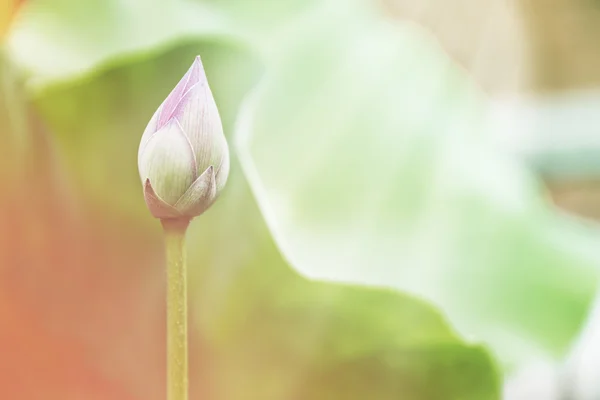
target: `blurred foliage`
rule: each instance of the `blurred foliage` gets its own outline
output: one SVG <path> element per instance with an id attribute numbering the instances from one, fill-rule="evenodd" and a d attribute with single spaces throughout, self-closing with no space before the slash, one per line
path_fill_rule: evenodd
<path id="1" fill-rule="evenodd" d="M 422 296 L 442 308 L 461 333 L 485 340 L 507 367 L 537 356 L 561 356 L 579 329 L 597 285 L 599 259 L 591 252 L 598 240 L 597 233 L 555 217 L 537 182 L 528 172 L 492 147 L 485 133 L 484 115 L 488 102 L 421 30 L 409 27 L 392 27 L 371 7 L 357 1 L 344 9 L 323 7 L 306 26 L 301 26 L 282 47 L 275 66 L 248 106 L 247 117 L 240 124 L 240 145 L 245 166 L 269 223 L 282 249 L 300 271 L 315 278 L 391 287 Z"/>
<path id="2" fill-rule="evenodd" d="M 24 294 L 5 293 L 18 308 L 39 307 L 40 328 L 49 332 L 48 346 L 82 346 L 89 358 L 80 362 L 124 390 L 110 398 L 161 399 L 161 353 L 162 283 L 160 229 L 144 207 L 136 165 L 137 148 L 144 126 L 197 54 L 201 54 L 234 154 L 230 182 L 218 203 L 193 225 L 190 233 L 191 305 L 195 320 L 192 347 L 192 398 L 239 399 L 498 399 L 498 374 L 484 347 L 463 342 L 432 304 L 442 310 L 461 333 L 485 342 L 507 367 L 534 355 L 560 355 L 580 326 L 596 286 L 598 261 L 586 252 L 596 239 L 552 215 L 535 181 L 518 166 L 494 153 L 480 132 L 486 100 L 423 32 L 387 20 L 381 11 L 365 0 L 260 1 L 38 0 L 27 3 L 7 43 L 10 56 L 26 77 L 25 84 L 39 114 L 52 131 L 32 134 L 36 141 L 49 140 L 57 155 L 41 161 L 41 172 L 58 164 L 72 191 L 46 194 L 33 186 L 21 194 L 45 204 L 22 221 L 8 207 L 14 226 L 39 222 L 18 235 L 7 227 L 5 251 L 0 289 L 13 285 L 39 297 L 32 307 Z M 28 254 L 30 235 L 43 243 L 35 262 L 16 263 L 11 254 Z M 46 398 L 61 398 L 68 384 L 47 389 Z M 290 268 L 287 261 L 306 276 L 351 284 L 310 281 Z M 92 315 L 64 305 L 77 303 Z M 51 188 L 60 178 L 44 179 Z"/>
<path id="3" fill-rule="evenodd" d="M 347 398 L 345 379 L 358 375 L 366 368 L 378 374 L 376 390 L 369 375 L 354 380 L 353 396 L 364 398 L 379 390 L 386 396 L 404 395 L 416 399 L 461 398 L 494 399 L 498 385 L 492 363 L 482 348 L 463 345 L 438 314 L 417 300 L 391 293 L 359 288 L 309 282 L 293 273 L 281 258 L 272 242 L 238 166 L 234 165 L 227 192 L 210 213 L 194 226 L 189 242 L 191 246 L 192 292 L 201 338 L 197 345 L 211 350 L 202 354 L 202 366 L 195 381 L 211 381 L 212 398 L 237 399 L 302 398 L 308 389 L 315 396 Z M 174 60 L 184 69 L 196 50 L 203 55 L 209 76 L 223 75 L 232 83 L 233 72 L 228 74 L 225 59 L 236 60 L 235 51 L 209 44 L 196 43 L 177 49 L 154 61 L 129 64 L 79 85 L 54 87 L 36 100 L 40 110 L 55 130 L 62 160 L 87 201 L 105 213 L 116 215 L 137 213 L 137 224 L 146 225 L 151 222 L 139 194 L 139 182 L 134 166 L 139 135 L 131 135 L 137 116 L 153 110 L 152 93 L 161 91 L 159 86 L 136 85 L 135 71 L 150 80 L 164 74 Z M 439 392 L 428 389 L 432 378 L 449 376 L 460 370 L 465 380 L 438 379 Z M 398 356 L 390 360 L 377 354 L 395 352 Z M 234 116 L 225 111 L 223 115 L 227 127 Z M 219 78 L 214 78 L 213 90 L 219 94 Z M 217 96 L 220 105 L 228 105 L 228 99 Z M 322 381 L 328 374 L 336 374 L 337 379 Z M 174 82 L 170 82 L 161 90 L 167 93 Z M 445 349 L 451 356 L 435 351 L 440 347 Z M 177 71 L 171 76 L 176 80 L 183 71 Z M 95 112 L 77 112 L 88 107 Z M 219 66 L 218 73 L 211 74 L 215 65 Z M 137 123 L 143 126 L 145 115 Z"/>

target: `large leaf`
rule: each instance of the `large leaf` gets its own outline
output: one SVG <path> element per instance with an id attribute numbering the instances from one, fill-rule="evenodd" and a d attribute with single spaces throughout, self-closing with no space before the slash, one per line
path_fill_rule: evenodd
<path id="1" fill-rule="evenodd" d="M 581 324 L 596 287 L 600 260 L 591 254 L 598 242 L 598 233 L 553 216 L 536 181 L 520 166 L 491 147 L 484 133 L 486 100 L 423 30 L 410 26 L 391 26 L 368 1 L 350 1 L 340 8 L 334 0 L 291 29 L 273 53 L 270 73 L 248 103 L 239 125 L 238 148 L 262 210 L 284 254 L 301 273 L 316 279 L 359 283 L 394 288 L 424 297 L 442 308 L 462 333 L 488 342 L 508 368 L 533 356 L 561 356 Z"/>
<path id="2" fill-rule="evenodd" d="M 193 302 L 201 331 L 215 353 L 220 367 L 214 369 L 214 377 L 226 399 L 363 399 L 367 398 L 394 399 L 400 397 L 408 399 L 477 399 L 496 398 L 497 382 L 485 352 L 481 348 L 462 345 L 436 312 L 417 299 L 388 290 L 314 282 L 301 278 L 287 266 L 274 245 L 237 163 L 235 163 L 227 190 L 219 204 L 193 225 L 189 242 L 198 246 L 190 257 L 196 269 L 192 274 Z"/>
<path id="3" fill-rule="evenodd" d="M 235 158 L 229 184 L 219 202 L 193 225 L 189 238 L 192 310 L 195 320 L 192 344 L 192 398 L 279 400 L 283 398 L 348 399 L 381 398 L 481 400 L 498 399 L 497 376 L 492 362 L 483 347 L 464 343 L 452 330 L 442 316 L 422 300 L 387 290 L 308 281 L 290 269 L 276 248 Z M 71 82 L 61 77 L 62 84 L 39 86 L 35 103 L 53 129 L 65 169 L 81 206 L 91 215 L 65 235 L 53 233 L 62 214 L 50 212 L 52 224 L 39 231 L 38 238 L 44 246 L 36 252 L 36 272 L 44 282 L 39 295 L 52 299 L 48 303 L 36 302 L 37 309 L 28 320 L 40 321 L 36 328 L 56 339 L 47 346 L 69 343 L 88 357 L 71 362 L 86 365 L 120 388 L 110 398 L 162 399 L 160 331 L 164 297 L 159 224 L 151 219 L 143 203 L 135 162 L 137 145 L 145 123 L 197 53 L 201 55 L 229 135 L 240 100 L 258 74 L 259 64 L 250 51 L 226 39 L 216 37 L 196 40 L 156 58 L 125 62 L 104 72 Z M 20 294 L 11 299 L 14 310 L 36 293 L 19 279 Z M 16 271 L 16 260 L 28 251 L 26 235 L 18 237 L 17 257 L 5 263 L 7 270 Z M 62 381 L 46 388 L 45 398 L 59 398 L 70 390 Z M 27 363 L 22 363 L 10 376 L 26 374 Z M 97 38 L 89 38 L 84 45 L 93 46 Z M 20 318 L 12 319 L 19 327 L 24 324 Z M 85 386 L 92 394 L 94 385 Z"/>
<path id="4" fill-rule="evenodd" d="M 9 38 L 8 45 L 16 63 L 33 75 L 34 79 L 30 84 L 36 87 L 62 80 L 71 80 L 81 75 L 86 75 L 103 66 L 110 66 L 116 59 L 131 58 L 137 54 L 155 52 L 171 42 L 195 35 L 224 35 L 232 30 L 224 16 L 215 9 L 201 2 L 179 1 L 167 3 L 160 0 L 135 0 L 126 2 L 117 0 L 33 0 L 25 6 Z"/>
<path id="5" fill-rule="evenodd" d="M 33 77 L 28 83 L 30 88 L 38 90 L 61 81 L 70 81 L 96 74 L 120 63 L 164 51 L 178 43 L 200 37 L 208 39 L 216 37 L 236 41 L 242 40 L 262 49 L 270 41 L 272 30 L 292 19 L 317 0 L 282 0 L 275 2 L 264 0 L 249 2 L 245 0 L 228 1 L 216 0 L 175 0 L 167 2 L 158 0 L 33 0 L 26 4 L 20 18 L 12 29 L 8 42 L 14 61 Z"/>

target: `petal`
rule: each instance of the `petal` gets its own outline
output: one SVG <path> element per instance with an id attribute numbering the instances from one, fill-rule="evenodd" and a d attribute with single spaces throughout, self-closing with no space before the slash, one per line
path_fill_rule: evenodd
<path id="1" fill-rule="evenodd" d="M 184 96 L 189 90 L 192 87 L 201 79 L 205 79 L 204 70 L 201 62 L 200 57 L 196 57 L 192 65 L 176 86 L 167 97 L 161 106 L 162 108 L 158 122 L 158 127 L 159 129 L 165 125 L 173 116 L 178 105 L 182 100 Z"/>
<path id="2" fill-rule="evenodd" d="M 146 204 L 152 215 L 156 218 L 176 218 L 181 217 L 181 214 L 173 207 L 168 204 L 157 195 L 152 187 L 150 180 L 146 179 L 144 186 L 144 197 Z"/>
<path id="3" fill-rule="evenodd" d="M 172 121 L 153 135 L 140 155 L 139 163 L 140 173 L 143 181 L 150 179 L 155 192 L 160 197 L 168 204 L 174 204 L 185 192 L 194 181 L 196 177 L 195 159 L 189 142 L 176 121 Z"/>
<path id="4" fill-rule="evenodd" d="M 157 131 L 158 121 L 159 116 L 162 109 L 162 105 L 153 115 L 150 121 L 146 127 L 142 136 L 140 144 L 138 151 L 138 160 L 140 160 L 141 155 L 148 143 L 152 137 Z M 139 163 L 138 166 L 139 168 Z"/>
<path id="5" fill-rule="evenodd" d="M 183 130 L 191 142 L 196 157 L 198 172 L 200 173 L 210 166 L 219 166 L 223 163 L 224 155 L 228 150 L 227 143 L 224 135 L 221 121 L 217 107 L 208 83 L 206 80 L 202 80 L 188 91 L 176 111 L 174 115 L 180 123 Z"/>
<path id="6" fill-rule="evenodd" d="M 194 61 L 188 72 L 190 75 L 188 82 L 184 91 L 184 95 L 194 86 L 198 83 L 202 81 L 206 81 L 206 77 L 205 72 L 200 56 L 196 56 Z"/>
<path id="7" fill-rule="evenodd" d="M 214 170 L 213 166 L 209 166 L 202 174 L 189 188 L 186 192 L 177 202 L 174 207 L 184 216 L 192 217 L 199 216 L 204 212 L 212 205 L 216 198 L 217 193 Z"/>
<path id="8" fill-rule="evenodd" d="M 217 195 L 219 194 L 224 187 L 227 181 L 230 169 L 230 160 L 228 147 L 226 152 L 224 152 L 222 157 L 220 166 L 217 169 L 215 174 Z M 225 141 L 225 146 L 227 147 L 227 143 Z"/>

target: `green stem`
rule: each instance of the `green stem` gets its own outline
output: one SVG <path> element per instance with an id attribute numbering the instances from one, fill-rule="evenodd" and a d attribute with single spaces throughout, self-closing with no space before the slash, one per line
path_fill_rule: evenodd
<path id="1" fill-rule="evenodd" d="M 187 318 L 187 273 L 185 239 L 187 228 L 190 220 L 184 219 L 165 219 L 161 221 L 164 230 L 167 260 L 167 400 L 188 400 L 188 341 Z"/>

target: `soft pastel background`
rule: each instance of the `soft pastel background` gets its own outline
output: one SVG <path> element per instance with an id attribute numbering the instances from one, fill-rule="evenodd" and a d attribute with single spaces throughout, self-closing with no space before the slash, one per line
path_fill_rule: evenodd
<path id="1" fill-rule="evenodd" d="M 597 179 L 600 173 L 600 49 L 600 6 L 590 1 L 491 0 L 1 0 L 0 27 L 3 42 L 0 63 L 0 400 L 157 399 L 165 398 L 165 275 L 160 223 L 150 217 L 142 197 L 136 158 L 141 133 L 155 110 L 198 54 L 202 57 L 231 148 L 233 171 L 220 201 L 192 225 L 188 238 L 190 270 L 191 399 L 244 400 L 386 400 L 599 399 L 600 386 L 595 384 L 600 356 L 594 300 L 600 271 L 600 231 L 592 220 L 600 215 Z"/>

